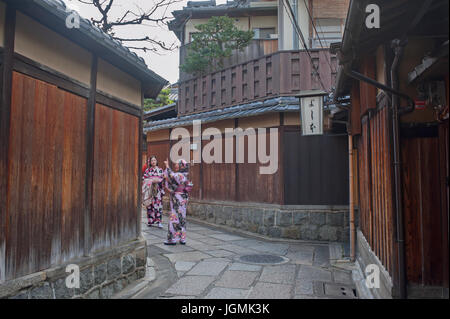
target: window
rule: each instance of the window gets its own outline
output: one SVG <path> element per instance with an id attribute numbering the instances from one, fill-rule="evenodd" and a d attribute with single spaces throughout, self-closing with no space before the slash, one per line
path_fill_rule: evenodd
<path id="1" fill-rule="evenodd" d="M 253 28 L 254 34 L 254 39 L 270 39 L 272 34 L 275 34 L 275 28 Z"/>
<path id="2" fill-rule="evenodd" d="M 314 30 L 314 36 L 312 40 L 312 48 L 320 48 L 321 44 L 325 47 L 329 47 L 331 43 L 336 42 L 340 42 L 342 38 L 343 32 L 343 19 L 315 19 L 315 24 L 316 30 Z"/>

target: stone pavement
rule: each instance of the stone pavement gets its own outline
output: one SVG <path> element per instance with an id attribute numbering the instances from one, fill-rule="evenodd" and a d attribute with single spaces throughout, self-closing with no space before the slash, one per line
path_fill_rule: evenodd
<path id="1" fill-rule="evenodd" d="M 142 219 L 143 233 L 148 245 L 148 261 L 145 288 L 138 291 L 131 298 L 160 299 L 190 299 L 194 298 L 209 299 L 293 299 L 355 298 L 356 291 L 351 275 L 351 263 L 338 262 L 342 257 L 343 248 L 340 244 L 328 243 L 305 242 L 290 240 L 272 240 L 211 225 L 188 218 L 187 227 L 187 245 L 165 246 L 163 242 L 167 233 L 167 217 L 164 215 L 164 228 L 148 227 L 145 218 Z M 254 262 L 272 262 L 269 264 L 259 264 Z M 239 259 L 248 255 L 246 260 Z"/>

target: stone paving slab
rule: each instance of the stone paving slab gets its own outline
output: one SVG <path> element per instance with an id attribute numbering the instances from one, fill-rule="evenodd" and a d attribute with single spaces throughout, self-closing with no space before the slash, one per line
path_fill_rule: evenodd
<path id="1" fill-rule="evenodd" d="M 194 296 L 200 295 L 216 278 L 212 276 L 185 276 L 180 279 L 167 290 L 164 294 L 168 294 Z"/>
<path id="2" fill-rule="evenodd" d="M 324 246 L 322 245 L 311 245 L 305 244 L 301 243 L 303 244 L 293 244 L 289 245 L 288 253 L 305 252 L 314 252 L 317 247 Z M 325 247 L 327 247 L 326 245 Z"/>
<path id="3" fill-rule="evenodd" d="M 214 248 L 216 247 L 212 248 L 211 245 L 204 244 L 206 243 L 193 239 L 195 240 L 190 240 L 186 242 L 186 246 L 194 248 L 196 250 L 204 251 L 207 250 L 216 249 Z"/>
<path id="4" fill-rule="evenodd" d="M 232 252 L 226 250 L 220 249 L 218 250 L 208 250 L 204 252 L 208 254 L 209 254 L 215 257 L 227 257 L 236 255 Z"/>
<path id="5" fill-rule="evenodd" d="M 267 241 L 263 239 L 249 238 L 207 226 L 190 223 L 187 228 L 187 245 L 165 246 L 163 242 L 167 236 L 167 229 L 148 228 L 143 220 L 143 236 L 147 239 L 149 261 L 147 271 L 158 280 L 158 272 L 168 269 L 171 277 L 170 281 L 153 295 L 165 299 L 186 299 L 197 298 L 220 299 L 314 299 L 343 298 L 340 294 L 342 285 L 348 287 L 346 293 L 351 293 L 354 286 L 351 277 L 351 271 L 344 268 L 338 268 L 330 265 L 330 249 L 328 244 L 314 244 L 294 241 L 286 242 Z M 288 261 L 281 265 L 260 265 L 243 263 L 238 259 L 244 255 L 257 255 L 265 254 L 285 257 Z M 167 261 L 170 266 L 163 269 L 154 266 L 152 258 L 160 258 Z"/>
<path id="6" fill-rule="evenodd" d="M 215 286 L 230 288 L 249 288 L 253 283 L 259 274 L 254 272 L 242 271 L 233 271 L 227 270 L 222 276 L 215 284 Z"/>
<path id="7" fill-rule="evenodd" d="M 167 254 L 163 254 L 173 263 L 180 261 L 199 261 L 206 258 L 210 257 L 210 256 L 201 252 L 197 251 L 194 251 L 190 252 L 179 253 Z"/>
<path id="8" fill-rule="evenodd" d="M 206 236 L 201 234 L 199 234 L 191 231 L 189 232 L 189 236 L 190 240 L 192 237 L 192 239 L 203 238 L 203 239 L 207 237 Z"/>
<path id="9" fill-rule="evenodd" d="M 210 258 L 205 259 L 202 261 L 209 262 L 217 262 L 230 263 L 233 261 L 229 258 L 221 257 L 212 257 Z"/>
<path id="10" fill-rule="evenodd" d="M 158 244 L 162 243 L 164 241 L 160 238 L 156 238 L 158 239 L 148 239 L 146 240 L 147 244 L 147 245 L 151 245 Z"/>
<path id="11" fill-rule="evenodd" d="M 262 252 L 274 254 L 283 256 L 286 255 L 289 247 L 289 246 L 290 245 L 286 244 L 261 243 L 249 248 Z"/>
<path id="12" fill-rule="evenodd" d="M 219 240 L 215 238 L 209 237 L 205 237 L 207 238 L 198 238 L 197 240 L 205 244 L 209 245 L 218 246 L 216 245 L 221 245 L 225 244 L 225 242 L 221 240 Z"/>
<path id="13" fill-rule="evenodd" d="M 295 293 L 297 295 L 313 295 L 314 293 L 313 282 L 310 280 L 299 280 L 297 279 L 296 281 L 294 294 Z"/>
<path id="14" fill-rule="evenodd" d="M 332 280 L 331 276 L 331 272 L 332 271 L 321 268 L 313 266 L 303 265 L 301 265 L 300 268 L 298 275 L 298 279 L 302 280 L 317 281 L 324 281 L 331 282 Z"/>
<path id="15" fill-rule="evenodd" d="M 329 248 L 325 246 L 318 246 L 315 250 L 313 264 L 314 266 L 325 267 L 329 267 L 330 265 L 329 256 L 330 258 L 329 252 Z"/>
<path id="16" fill-rule="evenodd" d="M 154 244 L 154 246 L 164 250 L 168 252 L 175 253 L 182 253 L 188 251 L 194 251 L 195 249 L 191 247 L 178 244 L 174 246 L 166 245 L 162 244 Z"/>
<path id="17" fill-rule="evenodd" d="M 352 284 L 353 282 L 352 278 L 351 271 L 339 270 L 333 270 L 333 276 L 334 282 L 339 283 L 348 284 Z"/>
<path id="18" fill-rule="evenodd" d="M 291 285 L 280 284 L 268 283 L 257 283 L 252 289 L 249 295 L 248 294 L 248 299 L 290 299 L 292 294 L 293 286 Z"/>
<path id="19" fill-rule="evenodd" d="M 307 295 L 295 295 L 293 299 L 335 299 L 331 296 L 323 296 Z"/>
<path id="20" fill-rule="evenodd" d="M 295 275 L 296 269 L 295 265 L 280 265 L 276 266 L 265 266 L 261 275 L 259 281 L 266 282 L 275 283 L 288 284 L 292 284 L 295 280 Z"/>
<path id="21" fill-rule="evenodd" d="M 214 287 L 205 297 L 205 299 L 245 299 L 249 292 L 249 290 L 243 289 L 226 288 L 218 287 Z"/>
<path id="22" fill-rule="evenodd" d="M 202 261 L 192 268 L 187 274 L 187 275 L 208 276 L 217 276 L 228 266 L 228 262 L 206 261 Z"/>
<path id="23" fill-rule="evenodd" d="M 258 245 L 261 245 L 263 242 L 260 241 L 255 239 L 245 239 L 241 240 L 237 240 L 232 242 L 232 244 L 237 245 L 242 247 L 251 248 Z"/>
<path id="24" fill-rule="evenodd" d="M 196 296 L 186 296 L 180 295 L 176 295 L 174 296 L 165 296 L 157 298 L 159 299 L 183 299 L 181 300 L 188 299 L 196 299 Z"/>
<path id="25" fill-rule="evenodd" d="M 222 232 L 216 230 L 208 229 L 204 228 L 206 229 L 195 230 L 194 232 L 199 234 L 209 236 L 213 235 L 222 234 Z M 187 230 L 188 232 L 188 228 L 186 228 Z"/>
<path id="26" fill-rule="evenodd" d="M 175 263 L 175 269 L 178 271 L 188 271 L 197 264 L 194 262 L 179 261 Z"/>
<path id="27" fill-rule="evenodd" d="M 243 255 L 249 254 L 253 254 L 257 253 L 257 251 L 252 249 L 232 244 L 227 244 L 225 245 L 221 245 L 220 248 L 223 249 L 230 251 L 236 254 Z"/>
<path id="28" fill-rule="evenodd" d="M 241 240 L 244 238 L 240 236 L 231 235 L 227 234 L 214 234 L 209 236 L 223 241 L 228 241 Z"/>
<path id="29" fill-rule="evenodd" d="M 295 252 L 288 252 L 286 256 L 288 258 L 289 258 L 292 263 L 297 264 L 312 265 L 313 261 L 314 251 L 299 251 Z"/>
<path id="30" fill-rule="evenodd" d="M 250 271 L 259 272 L 262 268 L 262 266 L 258 265 L 256 265 L 240 263 L 234 262 L 229 268 L 229 270 L 234 271 Z"/>

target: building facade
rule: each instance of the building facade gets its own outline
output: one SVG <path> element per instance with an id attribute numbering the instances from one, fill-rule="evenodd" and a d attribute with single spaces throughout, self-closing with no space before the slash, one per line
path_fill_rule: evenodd
<path id="1" fill-rule="evenodd" d="M 108 298 L 145 274 L 146 256 L 146 242 L 140 237 L 140 188 L 142 111 L 143 97 L 156 97 L 166 81 L 147 68 L 144 61 L 79 16 L 79 27 L 70 28 L 65 24 L 69 14 L 75 14 L 57 0 L 37 1 L 0 1 L 0 42 L 1 88 L 0 131 L 0 298 Z M 79 270 L 79 289 L 66 286 L 67 268 L 70 264 Z"/>
<path id="2" fill-rule="evenodd" d="M 348 181 L 347 138 L 337 110 L 325 102 L 335 79 L 336 57 L 330 54 L 328 47 L 315 48 L 295 48 L 282 39 L 294 38 L 281 21 L 286 4 L 276 1 L 253 1 L 237 4 L 215 5 L 215 2 L 191 2 L 182 10 L 173 12 L 175 19 L 170 26 L 184 45 L 189 46 L 189 36 L 193 31 L 193 25 L 204 22 L 211 16 L 226 15 L 234 18 L 238 27 L 255 31 L 255 38 L 251 45 L 242 52 L 236 52 L 226 61 L 222 69 L 197 77 L 180 72 L 177 117 L 160 120 L 149 120 L 144 126 L 148 143 L 148 154 L 155 155 L 160 159 L 169 157 L 171 148 L 177 143 L 176 128 L 184 127 L 190 135 L 187 141 L 193 160 L 218 136 L 223 152 L 215 155 L 218 160 L 213 162 L 197 161 L 191 166 L 191 177 L 195 185 L 188 210 L 189 214 L 213 223 L 222 224 L 274 237 L 330 241 L 348 241 Z M 300 118 L 300 100 L 301 96 L 314 96 L 324 102 L 323 121 L 324 135 L 303 136 Z M 311 17 L 325 15 L 324 11 L 318 13 L 313 4 L 322 1 L 297 1 L 300 16 L 309 18 L 293 20 L 292 28 L 301 23 L 308 47 L 314 41 L 309 35 L 312 29 Z M 267 153 L 276 140 L 276 170 L 270 174 L 260 173 L 269 163 L 259 160 L 250 160 L 264 145 Z M 242 140 L 244 162 L 237 160 L 239 140 L 236 136 L 226 137 L 226 129 L 241 129 L 248 134 Z M 194 120 L 201 120 L 202 132 L 214 132 L 200 140 L 192 126 Z M 228 149 L 236 150 L 227 161 L 225 151 L 228 143 Z M 263 141 L 252 151 L 248 150 L 259 138 Z M 184 55 L 182 46 L 180 53 L 180 59 L 182 64 Z M 308 3 L 308 10 L 300 8 L 303 3 Z M 343 7 L 346 1 L 338 1 Z M 295 39 L 302 41 L 297 33 Z M 258 128 L 264 130 L 258 135 Z"/>
<path id="3" fill-rule="evenodd" d="M 349 14 L 343 41 L 336 46 L 340 62 L 336 85 L 336 99 L 346 99 L 349 95 L 351 103 L 348 113 L 348 130 L 353 145 L 351 149 L 352 175 L 357 176 L 352 195 L 359 218 L 352 242 L 354 255 L 363 273 L 368 265 L 377 265 L 380 271 L 380 287 L 369 290 L 375 297 L 388 298 L 448 298 L 448 224 L 448 118 L 449 92 L 448 57 L 448 1 L 388 1 L 373 1 L 353 0 L 350 4 Z M 383 9 L 379 30 L 365 27 L 366 12 L 365 7 L 373 3 Z"/>

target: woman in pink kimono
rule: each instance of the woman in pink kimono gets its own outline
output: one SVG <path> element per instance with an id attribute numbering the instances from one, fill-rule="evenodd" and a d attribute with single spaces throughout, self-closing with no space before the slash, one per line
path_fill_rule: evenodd
<path id="1" fill-rule="evenodd" d="M 164 194 L 164 185 L 163 187 L 164 174 L 163 170 L 157 166 L 157 160 L 155 156 L 151 156 L 150 159 L 150 165 L 148 165 L 144 173 L 143 178 L 144 182 L 143 189 L 143 202 L 147 209 L 148 226 L 156 225 L 160 228 L 162 228 L 162 210 L 163 212 L 162 198 Z"/>
<path id="2" fill-rule="evenodd" d="M 186 209 L 189 197 L 189 193 L 193 186 L 188 179 L 189 169 L 189 165 L 184 159 L 177 162 L 174 167 L 174 171 L 171 170 L 166 159 L 165 164 L 166 168 L 165 172 L 166 186 L 170 193 L 170 203 L 171 211 L 169 217 L 168 234 L 167 239 L 163 244 L 170 245 L 175 245 L 179 241 L 183 246 L 186 242 Z"/>

